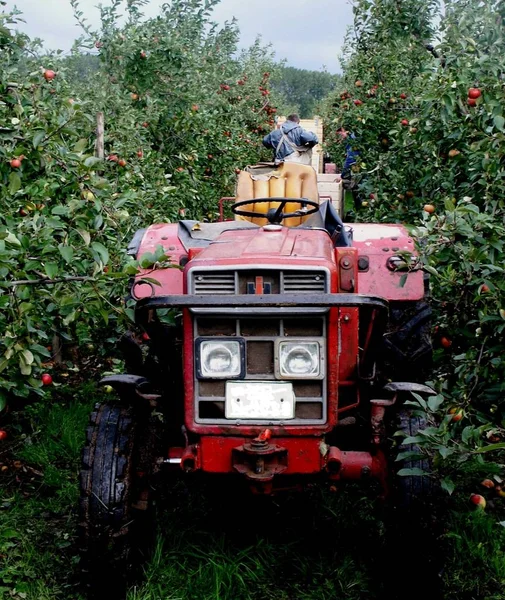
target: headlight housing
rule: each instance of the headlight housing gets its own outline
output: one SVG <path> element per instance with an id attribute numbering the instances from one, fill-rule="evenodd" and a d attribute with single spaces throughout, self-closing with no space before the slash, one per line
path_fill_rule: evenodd
<path id="1" fill-rule="evenodd" d="M 196 342 L 196 360 L 198 375 L 199 378 L 221 379 L 242 378 L 244 374 L 244 342 L 240 339 L 228 340 L 204 339 L 199 338 Z"/>
<path id="2" fill-rule="evenodd" d="M 282 379 L 322 379 L 324 376 L 324 370 L 322 364 L 324 359 L 321 344 L 317 341 L 307 341 L 283 341 L 279 342 L 277 355 L 278 359 L 277 368 L 277 376 Z"/>

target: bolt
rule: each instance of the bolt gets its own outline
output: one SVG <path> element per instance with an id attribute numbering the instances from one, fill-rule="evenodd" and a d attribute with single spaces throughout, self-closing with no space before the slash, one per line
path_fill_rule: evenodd
<path id="1" fill-rule="evenodd" d="M 369 258 L 367 257 L 360 257 L 358 261 L 358 266 L 359 270 L 367 270 L 369 267 Z"/>
<path id="2" fill-rule="evenodd" d="M 350 317 L 347 313 L 346 315 L 344 315 L 343 320 L 346 324 L 347 323 L 350 321 Z"/>
<path id="3" fill-rule="evenodd" d="M 361 470 L 361 474 L 363 477 L 367 477 L 370 476 L 371 472 L 371 468 L 369 466 L 365 465 L 366 466 L 363 466 Z"/>
<path id="4" fill-rule="evenodd" d="M 384 247 L 382 250 L 385 252 L 388 252 L 389 250 L 389 248 L 388 247 Z"/>
<path id="5" fill-rule="evenodd" d="M 342 267 L 347 269 L 348 268 L 351 266 L 349 259 L 345 258 L 343 258 L 341 262 Z"/>

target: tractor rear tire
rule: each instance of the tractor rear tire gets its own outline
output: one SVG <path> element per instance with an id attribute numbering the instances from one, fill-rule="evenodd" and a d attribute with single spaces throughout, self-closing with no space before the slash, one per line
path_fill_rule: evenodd
<path id="1" fill-rule="evenodd" d="M 432 364 L 431 317 L 431 307 L 424 301 L 417 302 L 396 302 L 390 304 L 390 313 L 389 326 L 383 338 L 382 359 L 381 371 L 392 381 L 424 382 L 429 374 Z"/>
<path id="2" fill-rule="evenodd" d="M 411 588 L 413 580 L 413 573 L 423 574 L 416 578 L 416 596 L 439 600 L 443 598 L 440 574 L 443 562 L 443 549 L 439 538 L 440 526 L 437 510 L 440 501 L 437 484 L 432 477 L 417 475 L 400 476 L 396 474 L 393 483 L 393 496 L 391 504 L 388 508 L 386 519 L 387 544 L 388 550 L 385 554 L 384 596 L 392 600 L 403 600 L 406 590 Z M 416 436 L 427 424 L 424 418 L 415 415 L 407 409 L 402 409 L 397 413 L 396 429 L 401 431 L 407 436 Z M 429 457 L 424 457 L 407 459 L 400 463 L 391 461 L 394 474 L 404 468 L 419 468 L 428 473 L 432 469 Z M 418 451 L 419 447 L 415 443 L 399 446 L 398 452 Z"/>
<path id="3" fill-rule="evenodd" d="M 144 497 L 139 504 L 139 486 L 137 482 L 137 471 L 139 467 L 139 425 L 132 408 L 111 404 L 97 404 L 90 416 L 90 425 L 87 432 L 87 443 L 83 451 L 80 487 L 79 522 L 83 565 L 91 598 L 124 598 L 125 587 L 130 576 L 141 563 L 151 540 L 152 510 L 149 500 Z"/>
<path id="4" fill-rule="evenodd" d="M 432 478 L 428 476 L 416 475 L 410 475 L 406 476 L 397 476 L 395 484 L 396 500 L 396 505 L 401 509 L 405 509 L 409 510 L 418 505 L 422 505 L 429 504 L 435 494 L 436 489 Z M 402 409 L 398 412 L 396 421 L 397 430 L 409 437 L 417 436 L 420 431 L 427 427 L 427 422 L 423 417 L 412 414 L 412 412 L 406 409 Z M 399 464 L 401 469 L 409 469 L 418 468 L 427 473 L 429 473 L 431 467 L 429 457 L 424 457 L 417 459 L 415 457 L 406 460 Z M 401 445 L 399 449 L 402 452 L 412 451 L 421 453 L 419 447 L 415 444 L 409 444 L 405 445 Z M 394 464 L 398 466 L 398 461 Z"/>

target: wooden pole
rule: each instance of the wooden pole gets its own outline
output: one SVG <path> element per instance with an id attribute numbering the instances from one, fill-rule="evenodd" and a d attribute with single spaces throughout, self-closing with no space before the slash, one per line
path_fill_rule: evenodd
<path id="1" fill-rule="evenodd" d="M 104 112 L 98 112 L 96 116 L 97 120 L 96 135 L 97 135 L 95 145 L 95 156 L 102 159 L 104 158 Z"/>

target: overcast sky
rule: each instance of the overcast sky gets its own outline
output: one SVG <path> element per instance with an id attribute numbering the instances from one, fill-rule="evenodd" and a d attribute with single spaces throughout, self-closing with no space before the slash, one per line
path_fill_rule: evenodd
<path id="1" fill-rule="evenodd" d="M 339 72 L 338 58 L 346 30 L 352 21 L 351 0 L 263 0 L 222 0 L 214 12 L 214 20 L 221 23 L 236 16 L 241 34 L 241 46 L 245 47 L 253 43 L 257 35 L 261 34 L 264 43 L 271 43 L 278 59 L 287 59 L 288 64 L 295 67 L 321 70 L 324 65 L 329 72 Z M 7 11 L 15 6 L 22 11 L 25 22 L 18 27 L 32 37 L 40 37 L 49 49 L 69 50 L 73 41 L 81 32 L 76 26 L 69 0 L 7 0 Z M 98 25 L 98 0 L 80 0 L 79 4 L 91 25 Z M 155 16 L 165 0 L 152 0 L 143 9 L 146 16 Z M 102 4 L 108 4 L 108 0 L 102 0 Z"/>

